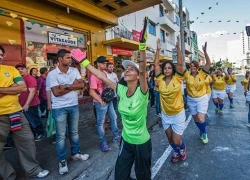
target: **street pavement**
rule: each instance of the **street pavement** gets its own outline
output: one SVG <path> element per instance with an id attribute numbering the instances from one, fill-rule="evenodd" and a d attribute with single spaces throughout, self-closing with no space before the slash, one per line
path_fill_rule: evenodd
<path id="1" fill-rule="evenodd" d="M 188 111 L 186 114 L 186 127 L 183 138 L 187 146 L 187 159 L 183 162 L 171 163 L 170 161 L 172 152 L 162 127 L 157 123 L 159 119 L 156 117 L 154 108 L 148 108 L 148 126 L 150 131 L 153 147 L 152 170 L 152 177 L 156 180 L 220 180 L 232 180 L 237 179 L 246 180 L 250 180 L 250 128 L 246 127 L 247 121 L 248 107 L 245 103 L 245 98 L 243 94 L 243 88 L 240 83 L 243 76 L 238 76 L 237 87 L 234 97 L 234 108 L 230 108 L 228 98 L 225 98 L 224 115 L 215 114 L 214 106 L 210 100 L 207 121 L 206 119 L 209 143 L 204 145 L 198 138 L 199 132 Z M 118 152 L 119 147 L 119 143 L 112 143 L 112 133 L 107 129 L 107 137 L 111 150 L 106 153 L 101 152 L 99 148 L 98 138 L 94 124 L 95 124 L 91 106 L 89 103 L 81 112 L 81 120 L 79 124 L 79 131 L 81 142 L 82 152 L 90 154 L 90 160 L 83 162 L 68 162 L 70 173 L 63 176 L 58 174 L 58 167 L 56 158 L 55 145 L 51 145 L 49 138 L 36 143 L 37 149 L 37 158 L 43 167 L 51 171 L 51 174 L 46 179 L 59 179 L 66 180 L 70 179 L 85 180 L 114 180 L 114 167 Z M 15 149 L 5 151 L 5 158 L 10 161 L 17 171 L 20 179 L 25 179 L 23 173 L 20 169 Z M 121 129 L 121 123 L 119 118 L 119 126 Z M 135 177 L 133 170 L 131 176 Z"/>

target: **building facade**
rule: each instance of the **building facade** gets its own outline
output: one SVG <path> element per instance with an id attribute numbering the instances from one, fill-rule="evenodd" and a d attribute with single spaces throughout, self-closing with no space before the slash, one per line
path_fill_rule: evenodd
<path id="1" fill-rule="evenodd" d="M 204 66 L 206 63 L 205 56 L 203 52 L 199 50 L 198 51 L 198 61 L 200 66 Z"/>
<path id="2" fill-rule="evenodd" d="M 191 59 L 193 61 L 198 61 L 199 59 L 198 50 L 199 52 L 198 45 L 198 40 L 196 32 L 192 31 L 191 32 L 191 50 L 192 54 Z"/>
<path id="3" fill-rule="evenodd" d="M 192 52 L 191 49 L 191 38 L 190 21 L 190 17 L 189 12 L 186 7 L 183 7 L 183 24 L 185 25 L 184 30 L 184 34 L 185 50 L 185 61 L 186 63 L 190 63 L 191 59 Z"/>

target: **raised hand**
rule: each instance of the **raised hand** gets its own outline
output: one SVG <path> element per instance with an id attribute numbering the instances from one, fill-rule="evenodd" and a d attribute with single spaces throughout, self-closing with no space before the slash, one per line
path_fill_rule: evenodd
<path id="1" fill-rule="evenodd" d="M 86 51 L 82 52 L 79 48 L 77 49 L 75 49 L 71 50 L 71 57 L 75 60 L 80 63 L 85 60 L 87 56 L 87 52 Z"/>
<path id="2" fill-rule="evenodd" d="M 207 43 L 206 41 L 204 46 L 202 46 L 202 48 L 204 53 L 207 53 Z"/>
<path id="3" fill-rule="evenodd" d="M 157 39 L 157 50 L 161 50 L 161 44 L 160 39 Z"/>

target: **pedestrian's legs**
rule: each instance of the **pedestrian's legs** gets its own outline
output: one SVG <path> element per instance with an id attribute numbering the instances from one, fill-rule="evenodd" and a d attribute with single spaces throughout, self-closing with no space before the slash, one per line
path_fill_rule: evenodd
<path id="1" fill-rule="evenodd" d="M 248 124 L 250 124 L 250 104 L 249 102 L 249 106 L 248 117 Z"/>
<path id="2" fill-rule="evenodd" d="M 14 179 L 16 178 L 16 174 L 15 171 L 9 162 L 5 160 L 3 153 L 3 148 L 5 144 L 5 142 L 10 131 L 10 123 L 9 116 L 7 115 L 0 115 L 0 180 L 2 176 L 3 179 Z"/>
<path id="3" fill-rule="evenodd" d="M 73 156 L 80 152 L 80 148 L 79 137 L 78 131 L 79 113 L 79 109 L 78 105 L 76 106 L 69 107 L 67 108 L 68 114 L 68 123 L 69 135 L 71 146 L 71 155 Z"/>
<path id="4" fill-rule="evenodd" d="M 57 109 L 53 109 L 52 112 L 53 119 L 55 120 L 56 130 L 56 145 L 57 155 L 58 161 L 61 161 L 66 159 L 67 157 L 66 140 L 66 126 L 68 114 L 67 110 L 64 108 L 59 108 Z"/>
<path id="5" fill-rule="evenodd" d="M 114 137 L 118 137 L 119 135 L 117 124 L 117 116 L 113 106 L 113 102 L 110 102 L 108 105 L 108 112 L 109 118 L 111 122 L 111 126 L 113 135 Z"/>
<path id="6" fill-rule="evenodd" d="M 152 88 L 149 89 L 151 95 L 150 104 L 151 107 L 153 107 L 155 103 L 154 89 Z"/>
<path id="7" fill-rule="evenodd" d="M 94 102 L 95 108 L 96 108 L 97 116 L 97 130 L 99 137 L 100 143 L 103 143 L 101 142 L 106 141 L 105 138 L 104 124 L 105 116 L 107 112 L 108 108 L 108 105 L 102 106 L 101 105 L 99 102 Z"/>
<path id="8" fill-rule="evenodd" d="M 136 145 L 133 145 L 126 142 L 122 139 L 120 143 L 120 147 L 118 157 L 115 166 L 115 180 L 128 180 L 130 179 L 131 169 L 133 165 L 135 159 L 135 155 Z"/>
<path id="9" fill-rule="evenodd" d="M 11 133 L 9 133 L 6 140 L 6 144 L 14 147 L 14 141 L 11 135 Z"/>
<path id="10" fill-rule="evenodd" d="M 40 171 L 41 173 L 42 169 L 39 165 L 38 161 L 36 159 L 36 148 L 33 134 L 32 133 L 28 122 L 26 118 L 22 112 L 21 115 L 21 119 L 22 129 L 17 131 L 12 132 L 12 136 L 14 140 L 18 153 L 21 165 L 25 171 L 28 175 L 29 176 L 36 176 Z"/>
<path id="11" fill-rule="evenodd" d="M 114 111 L 115 110 L 117 110 L 117 100 L 118 102 L 117 98 L 119 97 L 115 97 L 113 100 Z"/>
<path id="12" fill-rule="evenodd" d="M 151 139 L 145 143 L 140 145 L 136 145 L 135 163 L 135 167 L 136 179 L 139 180 L 151 180 L 151 166 L 152 152 L 152 148 Z"/>
<path id="13" fill-rule="evenodd" d="M 46 117 L 48 117 L 47 103 L 47 100 L 42 100 L 40 104 L 40 107 L 41 113 L 45 113 L 43 112 L 46 111 Z"/>
<path id="14" fill-rule="evenodd" d="M 33 117 L 29 115 L 31 114 L 27 111 L 23 111 L 24 114 L 30 125 L 30 127 L 34 136 L 36 136 L 37 132 L 36 131 L 36 127 L 35 123 L 32 118 Z"/>
<path id="15" fill-rule="evenodd" d="M 156 115 L 157 114 L 158 116 L 161 112 L 160 101 L 160 96 L 159 91 L 156 91 L 155 89 L 154 93 L 156 102 L 155 100 Z"/>

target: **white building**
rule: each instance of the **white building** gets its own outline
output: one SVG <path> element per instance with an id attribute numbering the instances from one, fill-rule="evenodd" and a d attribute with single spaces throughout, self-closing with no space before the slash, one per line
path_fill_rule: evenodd
<path id="1" fill-rule="evenodd" d="M 247 36 L 246 31 L 243 31 L 240 36 L 240 38 L 242 45 L 242 54 L 246 55 L 248 51 L 249 53 L 250 51 L 250 36 Z"/>
<path id="2" fill-rule="evenodd" d="M 227 44 L 227 57 L 230 63 L 231 62 L 236 62 L 241 60 L 242 58 L 243 52 L 242 48 L 242 44 L 241 40 L 235 40 L 233 41 L 228 41 Z"/>

